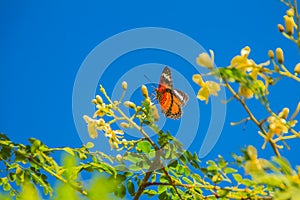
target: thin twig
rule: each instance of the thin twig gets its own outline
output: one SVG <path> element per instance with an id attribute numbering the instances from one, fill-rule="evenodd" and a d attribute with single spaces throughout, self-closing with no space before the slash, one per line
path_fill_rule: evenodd
<path id="1" fill-rule="evenodd" d="M 259 128 L 264 135 L 268 135 L 267 134 L 265 130 L 262 126 L 262 122 L 261 124 L 255 117 L 243 100 L 240 97 L 233 89 L 228 83 L 226 79 L 224 77 L 223 79 L 224 81 L 226 86 L 233 95 L 235 99 L 236 99 L 241 103 L 245 110 L 248 114 L 250 118 Z M 271 140 L 269 140 L 269 142 L 271 145 L 271 146 L 277 157 L 280 157 L 280 154 L 277 148 L 275 143 Z"/>

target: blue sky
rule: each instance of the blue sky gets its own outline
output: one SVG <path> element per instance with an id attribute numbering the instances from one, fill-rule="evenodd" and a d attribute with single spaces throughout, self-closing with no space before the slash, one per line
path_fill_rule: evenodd
<path id="1" fill-rule="evenodd" d="M 218 66 L 225 66 L 229 65 L 231 58 L 239 53 L 241 48 L 247 45 L 253 50 L 249 56 L 259 62 L 267 61 L 267 50 L 282 47 L 285 52 L 286 65 L 291 71 L 299 60 L 298 48 L 281 36 L 277 30 L 277 24 L 282 22 L 286 7 L 278 1 L 270 0 L 261 1 L 257 0 L 249 1 L 189 1 L 185 3 L 181 1 L 153 1 L 149 2 L 135 1 L 25 1 L 9 1 L 5 0 L 0 2 L 0 67 L 0 89 L 1 93 L 0 104 L 0 131 L 7 134 L 13 141 L 24 143 L 30 136 L 40 139 L 50 146 L 68 146 L 77 147 L 82 144 L 75 127 L 72 112 L 72 95 L 74 82 L 78 71 L 83 61 L 88 55 L 99 43 L 116 34 L 133 28 L 150 27 L 160 27 L 175 30 L 187 35 L 195 40 L 207 50 L 212 48 L 215 53 L 215 61 Z M 248 123 L 245 131 L 242 126 L 232 127 L 228 125 L 232 121 L 238 121 L 246 115 L 241 106 L 233 101 L 227 105 L 226 122 L 220 138 L 217 145 L 204 159 L 214 159 L 219 153 L 228 158 L 231 152 L 238 152 L 239 148 L 252 143 L 259 149 L 263 142 L 258 135 L 256 127 Z M 171 65 L 189 79 L 195 92 L 199 89 L 191 80 L 191 75 L 196 71 L 187 67 L 182 70 L 179 65 L 186 63 L 179 58 L 166 52 L 145 50 L 122 56 L 109 67 L 104 78 L 98 81 L 109 87 L 116 82 L 121 75 L 137 64 L 152 63 L 166 63 Z M 299 100 L 300 86 L 294 81 L 283 79 L 281 83 L 270 90 L 271 107 L 276 111 L 280 111 L 284 105 L 294 110 Z M 299 140 L 290 141 L 291 150 L 281 152 L 295 165 L 300 163 L 298 152 Z M 201 118 L 204 128 L 210 117 L 210 108 L 200 101 Z M 203 139 L 203 135 L 197 135 L 190 147 L 190 151 L 198 151 Z M 269 158 L 273 154 L 269 146 L 266 150 L 259 152 L 265 157 Z M 252 100 L 254 110 L 258 115 L 263 116 L 256 103 Z M 153 76 L 158 78 L 152 82 L 159 81 L 160 73 Z M 145 79 L 145 85 L 149 81 Z"/>

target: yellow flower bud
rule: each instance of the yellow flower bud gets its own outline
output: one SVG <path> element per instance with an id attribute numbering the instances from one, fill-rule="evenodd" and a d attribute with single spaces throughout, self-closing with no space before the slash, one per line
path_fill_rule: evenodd
<path id="1" fill-rule="evenodd" d="M 146 86 L 144 85 L 143 84 L 141 88 L 142 94 L 144 97 L 144 98 L 148 98 L 149 97 L 148 94 L 148 90 Z"/>
<path id="2" fill-rule="evenodd" d="M 268 53 L 268 55 L 270 59 L 274 59 L 274 52 L 271 50 L 269 50 Z"/>
<path id="3" fill-rule="evenodd" d="M 128 128 L 129 126 L 129 124 L 125 122 L 121 122 L 120 125 L 122 128 Z"/>
<path id="4" fill-rule="evenodd" d="M 294 17 L 294 10 L 295 9 L 291 8 L 290 9 L 286 11 L 287 16 L 292 17 Z"/>
<path id="5" fill-rule="evenodd" d="M 106 92 L 103 86 L 101 84 L 100 87 L 100 92 L 102 93 L 106 93 Z"/>
<path id="6" fill-rule="evenodd" d="M 92 101 L 90 101 L 94 104 L 97 104 L 97 100 L 96 99 L 92 99 Z"/>
<path id="7" fill-rule="evenodd" d="M 300 74 L 300 63 L 299 63 L 295 66 L 294 71 L 295 75 L 298 76 L 296 75 Z"/>
<path id="8" fill-rule="evenodd" d="M 122 89 L 125 90 L 127 89 L 127 83 L 128 82 L 124 81 L 122 83 Z"/>
<path id="9" fill-rule="evenodd" d="M 145 100 L 145 103 L 149 105 L 151 104 L 151 101 L 149 97 L 148 96 Z"/>
<path id="10" fill-rule="evenodd" d="M 279 73 L 280 69 L 278 65 L 274 65 L 274 69 L 277 73 L 278 71 Z"/>
<path id="11" fill-rule="evenodd" d="M 100 95 L 96 95 L 96 99 L 97 103 L 102 104 L 103 102 L 103 101 Z"/>
<path id="12" fill-rule="evenodd" d="M 277 48 L 276 51 L 276 57 L 278 61 L 279 64 L 283 64 L 284 60 L 283 50 L 281 48 Z"/>
<path id="13" fill-rule="evenodd" d="M 129 101 L 125 101 L 124 103 L 124 107 L 125 106 L 129 108 L 135 109 L 136 107 L 136 105 L 132 102 Z"/>
<path id="14" fill-rule="evenodd" d="M 284 32 L 285 30 L 284 26 L 282 24 L 278 24 L 278 29 L 280 32 Z"/>
<path id="15" fill-rule="evenodd" d="M 286 119 L 289 113 L 289 108 L 285 108 L 287 107 L 283 108 L 283 109 L 279 114 L 278 116 L 281 118 Z"/>
<path id="16" fill-rule="evenodd" d="M 121 162 L 123 158 L 122 159 L 122 155 L 118 154 L 116 156 L 116 160 L 119 162 Z"/>
<path id="17" fill-rule="evenodd" d="M 293 35 L 294 31 L 294 23 L 293 18 L 289 17 L 285 15 L 284 18 L 285 23 L 286 31 L 289 35 Z"/>

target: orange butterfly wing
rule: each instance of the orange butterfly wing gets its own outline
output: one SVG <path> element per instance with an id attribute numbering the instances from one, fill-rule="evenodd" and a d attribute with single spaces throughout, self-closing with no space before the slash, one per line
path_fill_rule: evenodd
<path id="1" fill-rule="evenodd" d="M 181 117 L 182 115 L 182 111 L 181 107 L 185 105 L 188 100 L 188 96 L 183 92 L 179 90 L 173 89 L 173 85 L 172 81 L 171 72 L 169 68 L 165 67 L 161 75 L 159 85 L 157 89 L 156 90 L 156 95 L 160 105 L 162 113 L 164 113 L 166 117 L 177 119 Z"/>

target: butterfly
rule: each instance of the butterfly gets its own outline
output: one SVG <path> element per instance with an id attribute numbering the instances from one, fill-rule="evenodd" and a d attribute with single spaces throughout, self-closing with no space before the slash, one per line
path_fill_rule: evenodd
<path id="1" fill-rule="evenodd" d="M 186 103 L 188 100 L 188 95 L 185 93 L 177 89 L 173 88 L 172 78 L 170 69 L 167 67 L 165 67 L 162 72 L 159 83 L 158 88 L 155 89 L 156 94 L 156 98 L 157 98 L 162 112 L 165 116 L 166 117 L 174 119 L 179 119 L 182 115 L 182 107 L 186 105 Z"/>

